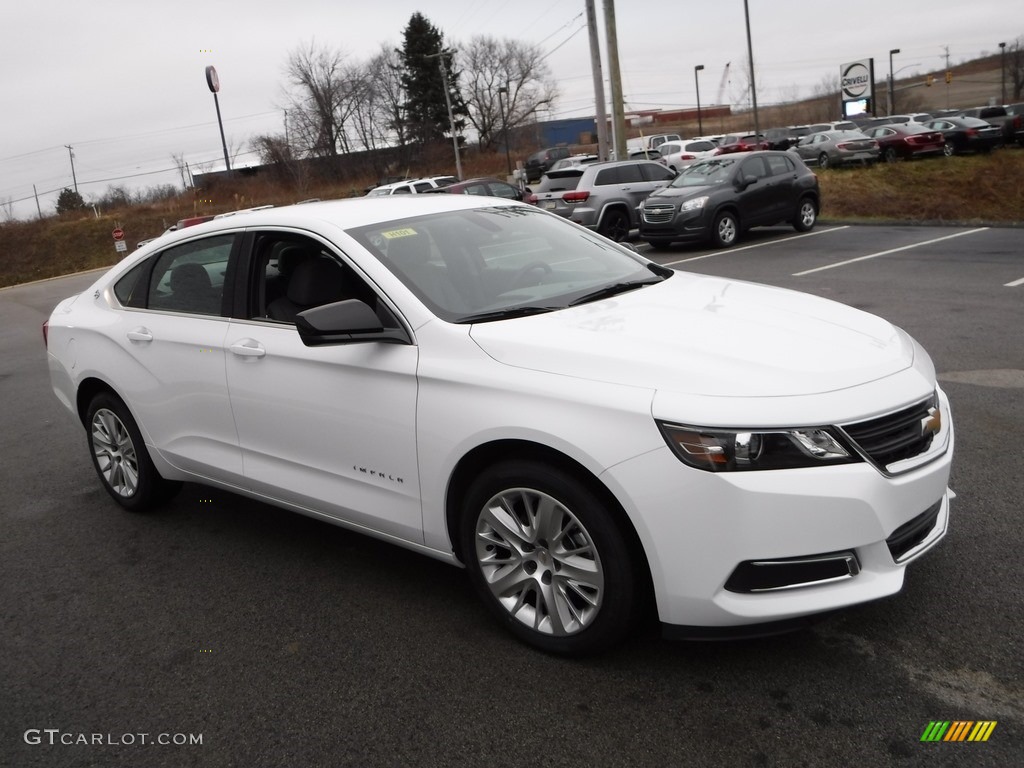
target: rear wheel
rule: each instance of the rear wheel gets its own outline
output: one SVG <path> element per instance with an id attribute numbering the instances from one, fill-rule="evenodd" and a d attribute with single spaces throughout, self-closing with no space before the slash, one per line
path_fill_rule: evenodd
<path id="1" fill-rule="evenodd" d="M 895 149 L 890 147 L 883 152 L 883 157 L 886 162 L 892 163 L 897 161 L 898 157 L 897 153 Z"/>
<path id="2" fill-rule="evenodd" d="M 613 210 L 607 212 L 602 219 L 597 231 L 602 235 L 617 242 L 625 240 L 629 233 L 629 220 L 625 213 L 619 210 Z"/>
<path id="3" fill-rule="evenodd" d="M 516 637 L 544 651 L 566 654 L 582 654 L 604 649 L 619 641 L 631 627 L 637 601 L 637 582 L 633 567 L 633 558 L 606 500 L 574 476 L 545 464 L 515 460 L 498 464 L 482 472 L 468 490 L 464 501 L 460 534 L 464 561 L 475 589 L 498 620 Z"/>
<path id="4" fill-rule="evenodd" d="M 180 482 L 166 480 L 160 476 L 150 458 L 135 421 L 122 401 L 110 393 L 102 393 L 95 396 L 89 405 L 86 418 L 87 437 L 93 464 L 105 489 L 122 506 L 132 511 L 144 511 L 168 500 L 181 488 Z"/>
<path id="5" fill-rule="evenodd" d="M 805 232 L 811 230 L 814 226 L 816 222 L 817 212 L 817 207 L 813 199 L 809 197 L 804 197 L 800 202 L 797 215 L 793 223 L 794 228 L 799 232 Z"/>
<path id="6" fill-rule="evenodd" d="M 824 169 L 829 167 L 830 162 L 827 154 L 823 152 L 819 156 L 818 161 L 819 167 Z"/>
<path id="7" fill-rule="evenodd" d="M 956 152 L 956 148 L 952 142 L 945 142 L 943 149 L 944 155 L 948 157 L 954 155 Z"/>
<path id="8" fill-rule="evenodd" d="M 722 248 L 727 248 L 734 244 L 738 238 L 739 234 L 739 223 L 737 217 L 730 211 L 723 211 L 716 216 L 712 228 L 711 235 L 712 243 L 715 247 Z"/>

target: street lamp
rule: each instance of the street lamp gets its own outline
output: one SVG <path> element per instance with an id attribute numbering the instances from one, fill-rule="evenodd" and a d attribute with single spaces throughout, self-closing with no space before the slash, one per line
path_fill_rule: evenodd
<path id="1" fill-rule="evenodd" d="M 500 86 L 498 90 L 499 109 L 501 113 L 502 122 L 508 175 L 512 176 L 512 169 L 510 156 L 507 120 L 502 99 L 503 92 L 507 97 L 508 91 L 507 86 Z"/>
<path id="2" fill-rule="evenodd" d="M 901 53 L 900 49 L 891 49 L 889 52 L 889 62 L 890 66 L 888 96 L 889 94 L 888 114 L 891 115 L 895 112 L 895 95 L 893 69 L 893 55 Z"/>
<path id="3" fill-rule="evenodd" d="M 696 65 L 694 68 L 695 76 L 696 92 L 697 102 L 698 122 L 699 126 L 698 131 L 698 135 L 703 136 L 702 120 L 699 89 L 699 71 L 704 70 L 704 65 Z"/>
<path id="4" fill-rule="evenodd" d="M 1005 61 L 1005 52 L 1006 42 L 1000 42 L 999 45 L 1001 52 L 1001 103 L 1005 105 L 1006 101 L 1005 76 L 1006 72 Z"/>

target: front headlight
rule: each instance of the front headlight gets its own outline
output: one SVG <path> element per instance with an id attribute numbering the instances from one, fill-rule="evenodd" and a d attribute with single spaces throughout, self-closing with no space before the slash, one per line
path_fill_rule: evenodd
<path id="1" fill-rule="evenodd" d="M 684 463 L 695 468 L 714 472 L 783 469 L 852 463 L 862 461 L 853 451 L 847 448 L 829 427 L 818 427 L 783 429 L 719 429 L 687 426 L 658 421 L 658 425 L 671 449 Z"/>
<path id="2" fill-rule="evenodd" d="M 691 211 L 703 208 L 710 198 L 707 196 L 700 196 L 702 197 L 693 198 L 685 201 L 681 204 L 680 209 L 682 211 Z"/>

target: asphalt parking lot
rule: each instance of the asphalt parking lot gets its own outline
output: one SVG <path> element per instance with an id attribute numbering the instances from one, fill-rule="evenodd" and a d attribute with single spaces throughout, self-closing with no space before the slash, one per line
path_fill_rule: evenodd
<path id="1" fill-rule="evenodd" d="M 643 252 L 678 269 L 758 281 L 818 294 L 885 316 L 910 332 L 929 350 L 953 406 L 958 438 L 951 485 L 958 494 L 945 542 L 910 567 L 902 594 L 830 617 L 809 630 L 771 639 L 726 643 L 669 643 L 648 627 L 611 654 L 578 662 L 549 657 L 520 645 L 491 621 L 460 570 L 353 533 L 223 492 L 190 485 L 165 509 L 144 517 L 123 512 L 109 499 L 92 473 L 83 433 L 50 392 L 40 326 L 57 300 L 86 287 L 93 277 L 77 276 L 0 291 L 0 480 L 4 492 L 0 515 L 0 765 L 19 766 L 834 766 L 1008 766 L 1021 764 L 1024 747 L 1020 502 L 1024 493 L 1019 444 L 1024 435 L 1024 230 L 1004 228 L 822 226 L 802 236 L 785 227 L 756 230 L 727 252 L 681 247 Z M 985 743 L 920 741 L 931 721 L 996 721 Z"/>

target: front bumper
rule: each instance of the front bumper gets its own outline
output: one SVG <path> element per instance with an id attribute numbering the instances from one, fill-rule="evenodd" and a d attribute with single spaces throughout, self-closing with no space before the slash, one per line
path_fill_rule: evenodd
<path id="1" fill-rule="evenodd" d="M 936 545 L 946 533 L 953 494 L 947 486 L 953 448 L 951 425 L 945 452 L 929 464 L 890 478 L 868 463 L 795 470 L 711 474 L 684 466 L 667 447 L 616 466 L 602 477 L 625 503 L 648 556 L 660 620 L 685 636 L 713 633 L 771 634 L 771 625 L 787 626 L 800 619 L 889 596 L 901 590 L 906 565 Z M 748 563 L 800 562 L 849 554 L 856 560 L 848 575 L 834 568 L 792 572 L 823 574 L 806 583 L 795 577 L 788 583 L 778 570 L 752 590 L 733 576 Z"/>

